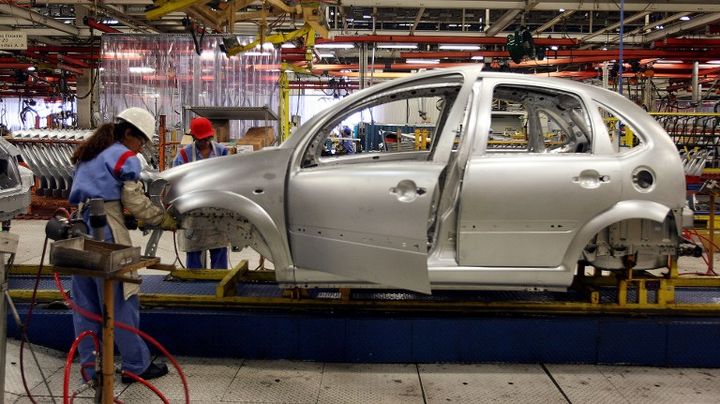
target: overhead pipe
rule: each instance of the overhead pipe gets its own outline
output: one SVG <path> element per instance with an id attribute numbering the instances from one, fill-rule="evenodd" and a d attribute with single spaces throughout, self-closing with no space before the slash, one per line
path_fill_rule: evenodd
<path id="1" fill-rule="evenodd" d="M 353 36 L 336 36 L 332 39 L 317 38 L 316 44 L 327 43 L 349 43 L 353 42 L 358 43 L 427 43 L 468 44 L 503 45 L 507 44 L 507 38 L 503 37 L 471 36 L 424 36 L 396 35 L 357 35 Z M 558 46 L 570 46 L 578 44 L 577 40 L 570 38 L 538 38 L 533 40 L 536 45 L 545 46 L 555 45 Z"/>
<path id="2" fill-rule="evenodd" d="M 700 96 L 699 73 L 699 62 L 695 61 L 693 64 L 691 81 L 692 101 L 694 104 L 698 104 L 700 100 Z"/>
<path id="3" fill-rule="evenodd" d="M 709 60 L 720 56 L 720 50 L 714 51 L 676 51 L 641 49 L 625 49 L 623 52 L 625 59 L 644 58 L 674 58 L 692 60 Z M 400 58 L 423 58 L 440 59 L 444 58 L 455 59 L 468 59 L 474 56 L 497 57 L 509 57 L 508 51 L 494 51 L 490 50 L 486 51 L 478 50 L 480 51 L 406 51 L 400 52 Z M 556 56 L 561 57 L 605 56 L 609 60 L 619 58 L 619 50 L 615 49 L 610 50 L 562 50 L 554 51 L 550 50 L 546 51 L 546 58 L 551 59 Z"/>
<path id="4" fill-rule="evenodd" d="M 19 69 L 24 70 L 32 66 L 33 66 L 33 64 L 27 63 L 0 63 L 0 69 Z"/>
<path id="5" fill-rule="evenodd" d="M 518 0 L 503 1 L 491 0 L 422 0 L 421 4 L 425 7 L 431 9 L 461 9 L 465 8 L 480 9 L 519 9 L 524 10 L 529 2 Z M 559 1 L 539 1 L 533 6 L 533 11 L 556 11 L 561 8 L 596 12 L 600 11 L 617 12 L 617 3 L 613 1 L 602 1 L 582 2 L 566 0 Z M 713 3 L 705 3 L 698 1 L 691 4 L 683 2 L 664 2 L 650 3 L 654 12 L 675 12 L 686 11 L 697 12 L 720 11 L 720 5 Z M 342 7 L 372 7 L 388 3 L 377 0 L 342 0 Z M 625 7 L 629 11 L 644 11 L 649 7 L 647 2 L 632 2 Z M 391 6 L 398 8 L 418 8 L 418 1 L 395 1 Z"/>
<path id="6" fill-rule="evenodd" d="M 99 22 L 95 19 L 86 15 L 83 19 L 84 24 L 94 29 L 107 33 L 121 33 L 121 31 Z"/>
<path id="7" fill-rule="evenodd" d="M 700 39 L 678 38 L 666 38 L 668 39 L 654 41 L 652 45 L 656 48 L 667 48 L 671 47 L 686 48 L 699 48 L 720 47 L 720 39 Z"/>
<path id="8" fill-rule="evenodd" d="M 76 37 L 80 36 L 80 30 L 73 26 L 59 22 L 53 19 L 31 10 L 13 5 L 7 4 L 0 4 L 0 12 L 30 21 L 35 23 L 40 24 Z"/>
<path id="9" fill-rule="evenodd" d="M 689 21 L 681 21 L 666 27 L 661 30 L 657 30 L 645 36 L 646 42 L 653 42 L 662 38 L 666 38 L 671 35 L 684 31 L 711 24 L 720 21 L 720 13 L 710 13 L 701 15 L 694 18 Z M 699 45 L 689 45 L 692 46 L 701 46 Z"/>

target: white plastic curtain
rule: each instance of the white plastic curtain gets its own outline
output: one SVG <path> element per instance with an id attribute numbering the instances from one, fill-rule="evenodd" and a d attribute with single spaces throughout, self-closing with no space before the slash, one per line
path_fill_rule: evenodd
<path id="1" fill-rule="evenodd" d="M 219 48 L 223 37 L 216 35 L 205 35 L 200 44 L 201 54 L 197 53 L 192 35 L 159 34 L 149 35 L 106 34 L 102 36 L 102 68 L 100 73 L 101 109 L 103 122 L 108 120 L 127 107 L 143 107 L 156 116 L 165 114 L 167 127 L 177 129 L 178 133 L 184 133 L 190 120 L 194 115 L 191 111 L 184 112 L 184 106 L 230 106 L 259 107 L 266 106 L 277 112 L 278 102 L 279 50 L 266 46 L 228 58 Z M 230 138 L 241 138 L 248 128 L 255 126 L 277 126 L 277 121 L 230 121 Z M 252 42 L 254 37 L 237 38 L 241 41 Z"/>

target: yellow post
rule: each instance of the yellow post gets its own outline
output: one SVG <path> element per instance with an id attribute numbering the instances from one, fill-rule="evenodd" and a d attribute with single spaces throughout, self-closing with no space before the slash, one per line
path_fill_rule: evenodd
<path id="1" fill-rule="evenodd" d="M 279 129 L 281 142 L 287 140 L 290 136 L 290 121 L 289 90 L 289 81 L 284 66 L 281 67 L 279 82 L 280 93 L 278 110 L 279 122 Z"/>

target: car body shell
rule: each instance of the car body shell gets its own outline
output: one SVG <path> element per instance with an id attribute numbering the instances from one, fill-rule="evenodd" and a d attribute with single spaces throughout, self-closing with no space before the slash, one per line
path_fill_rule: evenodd
<path id="1" fill-rule="evenodd" d="M 194 217 L 193 225 L 211 227 L 227 233 L 233 245 L 250 246 L 272 259 L 281 286 L 400 288 L 428 293 L 433 289 L 497 289 L 562 290 L 571 284 L 578 261 L 589 261 L 604 269 L 620 269 L 631 255 L 639 268 L 656 268 L 674 254 L 683 223 L 687 223 L 684 172 L 675 145 L 655 120 L 627 99 L 609 91 L 566 80 L 483 72 L 475 67 L 431 71 L 374 86 L 350 96 L 313 117 L 282 145 L 250 153 L 206 160 L 174 168 L 161 175 L 171 185 L 164 201 L 182 218 Z M 380 100 L 439 89 L 453 93 L 430 151 L 389 154 L 364 153 L 339 161 L 320 157 L 314 150 L 329 125 L 375 99 Z M 498 153 L 488 149 L 492 94 L 500 86 L 543 92 L 547 88 L 569 96 L 587 112 L 577 124 L 593 134 L 589 153 Z M 608 109 L 636 131 L 643 145 L 621 153 L 615 148 L 598 108 Z M 642 173 L 652 178 L 650 186 L 638 180 Z"/>

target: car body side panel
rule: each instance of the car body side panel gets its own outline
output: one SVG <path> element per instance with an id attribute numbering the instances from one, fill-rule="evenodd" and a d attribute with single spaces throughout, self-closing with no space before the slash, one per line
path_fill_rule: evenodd
<path id="1" fill-rule="evenodd" d="M 288 218 L 292 251 L 295 264 L 298 268 L 321 271 L 361 280 L 428 293 L 430 291 L 427 270 L 427 228 L 433 199 L 443 164 L 418 161 L 376 162 L 319 167 L 302 170 L 291 177 L 288 190 L 289 210 Z"/>
<path id="2" fill-rule="evenodd" d="M 621 191 L 621 181 L 617 163 L 614 159 L 600 156 L 570 154 L 566 155 L 540 154 L 481 155 L 472 159 L 466 172 L 461 196 L 459 224 L 459 266 L 524 267 L 555 267 L 560 265 L 567 249 L 580 227 L 600 213 L 610 208 L 618 202 Z M 597 177 L 607 177 L 603 182 Z"/>

